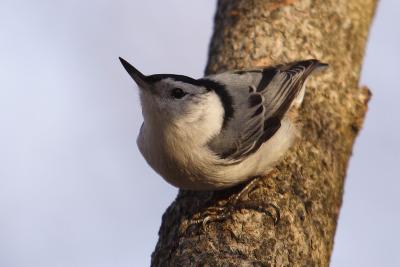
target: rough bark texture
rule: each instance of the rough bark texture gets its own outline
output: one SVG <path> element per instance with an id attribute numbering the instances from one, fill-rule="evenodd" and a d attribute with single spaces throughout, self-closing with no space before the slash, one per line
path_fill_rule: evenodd
<path id="1" fill-rule="evenodd" d="M 368 31 L 376 5 L 376 0 L 219 0 L 215 21 L 215 28 L 210 47 L 209 61 L 206 72 L 214 73 L 229 69 L 236 69 L 273 64 L 301 59 L 316 58 L 330 64 L 330 68 L 324 72 L 311 78 L 308 83 L 305 99 L 301 109 L 302 137 L 277 167 L 277 171 L 266 176 L 242 202 L 257 201 L 276 204 L 279 208 L 282 217 L 276 225 L 268 214 L 248 209 L 238 209 L 227 219 L 206 224 L 190 224 L 190 220 L 200 218 L 213 207 L 224 204 L 233 190 L 218 193 L 181 191 L 164 215 L 159 233 L 159 240 L 152 256 L 152 266 L 328 266 L 332 250 L 335 231 L 342 198 L 345 174 L 355 138 L 361 128 L 370 95 L 368 89 L 358 87 L 359 77 Z"/>

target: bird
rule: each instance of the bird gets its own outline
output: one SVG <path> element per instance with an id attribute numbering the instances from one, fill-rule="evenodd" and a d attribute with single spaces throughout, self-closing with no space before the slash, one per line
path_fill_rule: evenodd
<path id="1" fill-rule="evenodd" d="M 155 74 L 146 76 L 124 59 L 119 57 L 123 66 L 139 88 L 139 94 L 143 118 L 143 122 L 137 140 L 139 150 L 149 165 L 170 184 L 181 189 L 198 191 L 207 190 L 216 191 L 236 186 L 271 171 L 299 137 L 299 109 L 303 101 L 306 81 L 311 74 L 328 66 L 316 59 L 310 59 L 251 69 L 227 71 L 197 79 L 177 74 Z"/>

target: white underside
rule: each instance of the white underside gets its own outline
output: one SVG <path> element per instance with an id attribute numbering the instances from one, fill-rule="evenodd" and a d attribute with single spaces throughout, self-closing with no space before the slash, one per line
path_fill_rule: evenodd
<path id="1" fill-rule="evenodd" d="M 239 163 L 231 164 L 215 155 L 208 147 L 208 140 L 220 132 L 222 124 L 223 110 L 218 96 L 208 97 L 207 108 L 201 108 L 197 110 L 192 110 L 194 116 L 182 116 L 182 121 L 168 121 L 168 118 L 159 113 L 154 116 L 155 112 L 146 109 L 151 103 L 143 105 L 145 122 L 140 132 L 137 142 L 139 149 L 150 166 L 168 182 L 178 188 L 193 190 L 216 190 L 226 188 L 244 182 L 252 177 L 265 174 L 270 171 L 277 162 L 292 145 L 298 133 L 294 124 L 289 117 L 285 116 L 281 122 L 281 126 L 277 132 L 255 152 Z M 300 106 L 304 93 L 304 87 L 291 106 Z M 142 102 L 147 101 L 146 97 L 143 93 Z"/>
<path id="2" fill-rule="evenodd" d="M 292 145 L 297 135 L 295 127 L 286 119 L 282 121 L 282 125 L 275 135 L 265 143 L 253 154 L 243 161 L 235 164 L 227 165 L 211 152 L 207 146 L 196 147 L 196 144 L 190 144 L 186 142 L 182 145 L 178 139 L 170 144 L 163 144 L 149 143 L 149 139 L 156 143 L 155 138 L 145 138 L 150 136 L 144 126 L 138 138 L 138 145 L 141 152 L 151 167 L 161 175 L 166 181 L 175 186 L 183 189 L 194 190 L 216 190 L 230 187 L 243 182 L 255 176 L 265 174 L 272 169 L 276 163 Z"/>

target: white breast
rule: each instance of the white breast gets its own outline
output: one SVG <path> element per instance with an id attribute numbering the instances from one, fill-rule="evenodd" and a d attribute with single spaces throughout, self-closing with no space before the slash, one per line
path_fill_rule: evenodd
<path id="1" fill-rule="evenodd" d="M 165 118 L 159 120 L 157 116 L 145 121 L 138 138 L 137 142 L 139 149 L 150 166 L 168 182 L 180 188 L 192 188 L 202 181 L 204 181 L 205 170 L 212 164 L 213 157 L 206 148 L 207 142 L 214 136 L 220 132 L 222 125 L 224 110 L 217 95 L 211 92 L 204 103 L 204 107 L 198 106 L 187 114 L 174 121 L 166 121 Z M 152 115 L 146 114 L 147 117 Z"/>
<path id="2" fill-rule="evenodd" d="M 149 165 L 169 183 L 180 188 L 194 190 L 216 190 L 226 188 L 245 181 L 253 176 L 265 174 L 291 146 L 296 136 L 296 129 L 289 119 L 284 119 L 280 128 L 274 136 L 260 147 L 259 150 L 240 163 L 230 165 L 222 164 L 221 160 L 208 149 L 207 142 L 221 130 L 223 117 L 222 105 L 218 105 L 219 98 L 210 98 L 207 109 L 200 108 L 188 116 L 182 117 L 182 119 L 173 123 L 164 121 L 151 120 L 157 123 L 145 123 L 140 132 L 137 142 L 140 150 Z"/>

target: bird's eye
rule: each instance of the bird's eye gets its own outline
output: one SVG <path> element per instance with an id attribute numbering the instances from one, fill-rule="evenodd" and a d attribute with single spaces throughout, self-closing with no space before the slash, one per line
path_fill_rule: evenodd
<path id="1" fill-rule="evenodd" d="M 177 99 L 183 98 L 187 93 L 185 92 L 180 88 L 174 88 L 171 92 L 171 96 Z"/>

